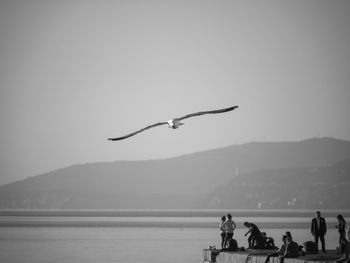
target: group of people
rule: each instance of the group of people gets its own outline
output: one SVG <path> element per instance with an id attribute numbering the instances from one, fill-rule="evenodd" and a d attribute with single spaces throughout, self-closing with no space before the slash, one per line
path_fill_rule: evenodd
<path id="1" fill-rule="evenodd" d="M 245 236 L 249 235 L 248 240 L 249 248 L 258 249 L 276 249 L 273 238 L 267 236 L 265 232 L 261 232 L 257 226 L 253 223 L 248 222 L 244 222 L 244 225 L 249 229 Z M 223 250 L 229 250 L 233 251 L 238 248 L 237 243 L 233 238 L 234 232 L 236 228 L 236 223 L 232 219 L 231 214 L 227 214 L 227 218 L 225 215 L 221 219 L 220 225 L 219 227 L 221 235 L 221 246 Z"/>
<path id="2" fill-rule="evenodd" d="M 271 257 L 277 257 L 277 255 L 280 259 L 280 263 L 283 263 L 285 258 L 294 258 L 299 256 L 300 254 L 300 248 L 298 244 L 294 241 L 292 237 L 291 232 L 287 231 L 282 237 L 282 243 L 281 247 L 278 251 L 268 254 L 266 258 L 265 263 L 268 263 Z"/>
<path id="3" fill-rule="evenodd" d="M 233 239 L 234 231 L 236 228 L 236 224 L 232 219 L 232 218 L 231 214 L 227 214 L 227 220 L 225 216 L 222 216 L 219 228 L 220 229 L 221 237 L 221 247 L 224 251 L 225 249 L 233 251 L 237 248 L 235 248 L 233 243 L 234 243 Z"/>
<path id="4" fill-rule="evenodd" d="M 344 257 L 338 262 L 349 261 L 350 245 L 349 241 L 350 237 L 350 229 L 344 218 L 341 214 L 338 214 L 337 217 L 338 224 L 334 227 L 338 229 L 339 237 L 339 254 Z M 314 241 L 316 253 L 318 252 L 318 241 L 321 241 L 322 252 L 326 254 L 325 243 L 325 237 L 327 230 L 326 220 L 321 216 L 321 211 L 316 211 L 316 217 L 312 219 L 311 228 L 311 232 L 314 237 Z M 348 234 L 348 238 L 347 240 L 346 234 Z"/>
<path id="5" fill-rule="evenodd" d="M 304 248 L 306 253 L 318 253 L 318 244 L 320 240 L 322 252 L 327 254 L 325 243 L 325 236 L 327 232 L 327 227 L 325 218 L 321 216 L 321 212 L 317 211 L 315 216 L 311 222 L 311 233 L 314 237 L 314 241 L 309 241 L 304 243 Z M 261 232 L 259 228 L 254 223 L 248 222 L 244 222 L 244 226 L 248 228 L 248 230 L 245 234 L 248 238 L 248 249 L 277 249 L 272 237 L 267 237 L 265 232 Z M 220 224 L 221 242 L 222 251 L 234 251 L 238 250 L 238 245 L 235 239 L 233 239 L 234 232 L 236 228 L 236 224 L 232 219 L 231 213 L 226 216 L 222 216 Z M 303 246 L 299 246 L 293 239 L 291 234 L 288 230 L 282 238 L 282 245 L 280 249 L 268 255 L 266 261 L 268 263 L 270 257 L 279 256 L 281 260 L 281 263 L 283 263 L 284 258 L 295 257 L 299 256 Z M 339 214 L 337 217 L 338 223 L 335 227 L 338 229 L 339 235 L 339 252 L 342 257 L 338 262 L 349 261 L 350 243 L 349 245 L 350 233 L 349 227 L 347 224 L 343 216 Z M 348 233 L 348 240 L 346 236 Z"/>

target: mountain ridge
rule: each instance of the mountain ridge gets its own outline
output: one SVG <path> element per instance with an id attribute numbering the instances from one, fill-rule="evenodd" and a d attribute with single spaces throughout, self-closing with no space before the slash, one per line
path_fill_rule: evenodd
<path id="1" fill-rule="evenodd" d="M 254 142 L 230 146 L 164 159 L 133 161 L 120 161 L 79 164 L 59 169 L 43 174 L 5 185 L 0 186 L 0 208 L 99 208 L 104 209 L 113 208 L 149 208 L 153 209 L 162 208 L 190 208 L 207 207 L 208 198 L 217 188 L 230 182 L 235 175 L 250 173 L 266 169 L 301 168 L 317 168 L 330 166 L 339 161 L 350 157 L 350 142 L 327 137 L 322 138 L 314 138 L 296 142 Z"/>

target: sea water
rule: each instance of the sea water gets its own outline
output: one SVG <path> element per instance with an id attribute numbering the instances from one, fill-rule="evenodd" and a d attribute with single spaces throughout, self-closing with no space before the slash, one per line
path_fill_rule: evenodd
<path id="1" fill-rule="evenodd" d="M 36 221 L 35 227 L 28 226 L 7 226 L 3 223 L 0 229 L 0 263 L 12 262 L 17 263 L 25 262 L 32 263 L 42 263 L 46 262 L 59 263 L 96 263 L 111 262 L 130 263 L 141 262 L 153 263 L 202 262 L 202 250 L 214 244 L 218 249 L 220 245 L 220 234 L 217 227 L 200 227 L 201 221 L 219 224 L 219 218 L 183 218 L 179 217 L 173 218 L 127 218 L 127 220 L 140 223 L 130 227 L 118 223 L 125 222 L 125 218 L 63 218 L 35 217 L 37 218 L 20 218 L 15 220 L 32 220 Z M 282 235 L 287 231 L 291 231 L 294 240 L 300 244 L 308 240 L 313 240 L 309 228 L 293 228 L 293 224 L 289 224 L 289 228 L 262 228 L 268 235 L 274 238 L 279 247 Z M 338 233 L 334 227 L 335 221 L 326 218 L 329 228 L 326 238 L 326 247 L 333 250 L 337 245 Z M 247 241 L 244 234 L 247 230 L 240 221 L 233 237 L 238 241 L 239 246 L 247 247 Z M 59 220 L 69 223 L 59 226 L 48 226 L 48 222 Z M 265 221 L 284 222 L 285 218 L 266 218 L 258 220 Z M 185 227 L 187 221 L 191 222 L 190 226 L 199 220 L 199 227 Z M 94 227 L 86 227 L 86 222 L 96 222 Z M 13 221 L 14 217 L 7 217 L 3 220 Z M 296 221 L 309 221 L 309 218 L 300 219 Z M 105 222 L 118 222 L 112 226 Z M 180 227 L 176 227 L 173 222 L 179 222 Z M 70 226 L 69 222 L 74 222 L 74 226 Z M 170 222 L 169 226 L 163 222 Z M 248 218 L 255 222 L 254 218 Z"/>

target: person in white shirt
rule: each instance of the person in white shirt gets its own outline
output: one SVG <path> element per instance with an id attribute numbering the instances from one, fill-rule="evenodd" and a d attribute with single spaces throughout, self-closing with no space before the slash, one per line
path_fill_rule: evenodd
<path id="1" fill-rule="evenodd" d="M 221 236 L 221 248 L 223 249 L 225 244 L 226 234 L 225 226 L 226 218 L 227 217 L 223 216 L 222 215 L 221 220 L 219 227 L 220 232 Z"/>
<path id="2" fill-rule="evenodd" d="M 234 230 L 236 229 L 236 224 L 232 219 L 232 218 L 231 214 L 227 214 L 227 219 L 224 225 L 225 231 L 226 233 L 224 247 L 225 248 L 230 240 L 232 239 L 234 234 Z"/>

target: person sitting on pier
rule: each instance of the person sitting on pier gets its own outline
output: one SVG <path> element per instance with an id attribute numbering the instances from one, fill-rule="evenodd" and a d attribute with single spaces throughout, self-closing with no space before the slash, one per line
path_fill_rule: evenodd
<path id="1" fill-rule="evenodd" d="M 268 254 L 266 258 L 265 263 L 268 263 L 271 257 L 275 257 L 284 255 L 286 248 L 286 241 L 287 237 L 288 236 L 284 235 L 282 237 L 282 245 L 280 249 L 278 251 Z"/>
<path id="2" fill-rule="evenodd" d="M 228 243 L 227 247 L 222 249 L 221 251 L 237 251 L 238 249 L 238 244 L 236 240 L 232 238 L 228 241 Z"/>
<path id="3" fill-rule="evenodd" d="M 286 246 L 285 253 L 279 257 L 280 259 L 280 263 L 284 263 L 284 259 L 287 258 L 295 258 L 299 257 L 299 245 L 295 242 L 293 241 L 291 237 L 287 237 L 286 240 Z"/>
<path id="4" fill-rule="evenodd" d="M 212 262 L 216 262 L 216 258 L 220 252 L 233 252 L 238 251 L 238 244 L 236 240 L 232 238 L 228 241 L 227 246 L 228 247 L 218 250 L 212 250 L 211 252 Z"/>
<path id="5" fill-rule="evenodd" d="M 285 234 L 286 236 L 291 238 L 292 239 L 293 239 L 290 231 L 286 231 Z"/>
<path id="6" fill-rule="evenodd" d="M 251 235 L 248 238 L 248 248 L 253 248 L 254 239 L 258 238 L 261 234 L 260 230 L 259 229 L 255 224 L 247 222 L 244 222 L 244 226 L 248 227 L 249 229 L 247 233 L 245 233 L 245 237 L 246 236 L 249 234 Z"/>
<path id="7" fill-rule="evenodd" d="M 271 237 L 267 237 L 266 233 L 264 232 L 261 233 L 261 234 L 265 241 L 265 244 L 264 249 L 276 249 L 275 242 L 274 244 L 274 239 Z"/>
<path id="8" fill-rule="evenodd" d="M 264 233 L 260 233 L 260 234 L 255 236 L 252 241 L 253 244 L 252 245 L 253 249 L 266 249 L 266 243 L 267 245 L 266 238 L 266 232 L 264 236 Z"/>

